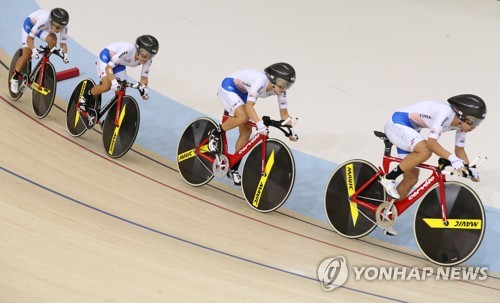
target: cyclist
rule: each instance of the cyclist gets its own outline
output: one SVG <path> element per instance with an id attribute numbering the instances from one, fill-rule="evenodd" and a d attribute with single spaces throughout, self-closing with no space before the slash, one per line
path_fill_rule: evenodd
<path id="1" fill-rule="evenodd" d="M 69 63 L 67 51 L 67 38 L 69 15 L 65 9 L 59 8 L 55 8 L 50 11 L 42 9 L 36 11 L 30 14 L 25 20 L 22 29 L 22 36 L 21 40 L 22 54 L 18 59 L 15 66 L 13 78 L 10 85 L 11 91 L 17 94 L 19 91 L 19 80 L 26 80 L 27 76 L 21 72 L 29 59 L 39 59 L 40 55 L 35 45 L 34 40 L 36 36 L 46 42 L 49 48 L 55 47 L 57 43 L 57 38 L 56 34 L 60 33 L 60 46 L 62 50 L 64 63 Z"/>
<path id="2" fill-rule="evenodd" d="M 93 127 L 97 114 L 92 107 L 92 102 L 88 102 L 94 97 L 113 89 L 115 91 L 121 88 L 117 79 L 123 80 L 127 79 L 126 66 L 133 67 L 142 65 L 142 69 L 139 89 L 142 99 L 146 101 L 149 97 L 147 89 L 149 73 L 153 57 L 159 52 L 159 43 L 157 39 L 151 35 L 141 35 L 136 39 L 135 43 L 123 42 L 114 43 L 109 45 L 100 52 L 99 56 L 99 60 L 96 64 L 97 68 L 97 73 L 101 80 L 100 84 L 85 92 L 79 101 L 77 107 L 79 111 L 86 120 L 86 127 Z"/>
<path id="3" fill-rule="evenodd" d="M 218 96 L 229 118 L 223 122 L 220 126 L 221 131 L 224 132 L 239 127 L 239 136 L 236 143 L 236 150 L 240 149 L 249 141 L 252 131 L 251 127 L 244 123 L 250 120 L 256 123 L 257 133 L 267 135 L 269 130 L 260 119 L 254 107 L 258 98 L 265 98 L 273 95 L 277 95 L 280 111 L 281 119 L 285 120 L 289 118 L 287 107 L 287 91 L 295 82 L 296 74 L 294 69 L 290 64 L 284 63 L 275 63 L 264 69 L 264 71 L 249 69 L 237 71 L 227 76 L 222 82 L 218 90 Z M 221 133 L 217 128 L 209 133 L 209 149 L 213 152 L 218 153 L 218 143 Z M 237 162 L 228 173 L 228 176 L 232 181 L 234 185 L 241 185 L 241 177 L 237 170 L 241 162 Z M 294 135 L 289 137 L 290 141 L 295 141 L 299 138 L 292 128 Z"/>
<path id="4" fill-rule="evenodd" d="M 398 166 L 381 178 L 381 183 L 389 195 L 395 199 L 404 198 L 418 181 L 419 170 L 416 166 L 423 163 L 431 157 L 433 153 L 442 158 L 448 159 L 457 173 L 466 173 L 471 175 L 473 181 L 480 182 L 478 170 L 468 166 L 469 160 L 465 148 L 466 134 L 472 131 L 485 119 L 487 110 L 485 102 L 480 97 L 468 94 L 454 96 L 448 99 L 448 104 L 437 101 L 420 102 L 406 107 L 395 112 L 385 125 L 385 133 L 388 138 L 397 148 L 399 156 L 403 159 Z M 438 140 L 442 133 L 456 129 L 454 152 L 448 151 L 439 144 Z M 419 133 L 422 128 L 429 128 L 430 130 L 427 140 Z M 396 186 L 395 179 L 403 173 L 403 180 Z"/>

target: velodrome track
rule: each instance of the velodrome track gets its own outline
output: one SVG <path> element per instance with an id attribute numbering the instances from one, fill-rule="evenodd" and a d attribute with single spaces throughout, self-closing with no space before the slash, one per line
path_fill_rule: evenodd
<path id="1" fill-rule="evenodd" d="M 414 302 L 463 301 L 467 298 L 480 302 L 494 302 L 500 293 L 500 281 L 496 274 L 484 281 L 437 281 L 433 278 L 422 281 L 355 281 L 352 274 L 344 287 L 325 293 L 316 277 L 316 269 L 321 261 L 331 256 L 345 256 L 349 262 L 358 266 L 430 266 L 418 253 L 407 251 L 373 239 L 349 240 L 336 235 L 324 222 L 315 221 L 283 208 L 274 213 L 262 214 L 252 211 L 240 197 L 240 191 L 218 184 L 197 188 L 190 187 L 181 180 L 174 164 L 136 145 L 130 153 L 117 161 L 106 158 L 99 133 L 93 130 L 80 138 L 71 138 L 65 129 L 64 114 L 65 102 L 59 99 L 49 116 L 41 121 L 33 117 L 29 90 L 18 102 L 10 101 L 6 87 L 6 67 L 0 68 L 0 157 L 0 302 L 237 302 L 242 301 L 265 302 Z M 2 50 L 0 62 L 10 62 L 10 58 Z"/>

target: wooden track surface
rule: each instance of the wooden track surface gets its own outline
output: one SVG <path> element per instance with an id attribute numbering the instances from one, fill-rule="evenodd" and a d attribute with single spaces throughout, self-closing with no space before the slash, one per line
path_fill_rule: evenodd
<path id="1" fill-rule="evenodd" d="M 43 120 L 35 119 L 31 109 L 31 95 L 29 90 L 18 102 L 11 101 L 7 91 L 6 68 L 0 67 L 0 302 L 313 302 L 459 302 L 473 300 L 479 302 L 497 302 L 500 291 L 500 279 L 491 277 L 484 281 L 438 281 L 430 278 L 424 281 L 355 281 L 352 274 L 345 286 L 330 292 L 323 291 L 316 275 L 317 267 L 325 258 L 344 255 L 350 264 L 358 266 L 431 266 L 418 253 L 406 251 L 372 239 L 350 240 L 338 236 L 323 222 L 317 222 L 284 209 L 268 214 L 261 214 L 251 210 L 241 198 L 241 191 L 214 182 L 201 188 L 193 188 L 184 183 L 176 171 L 176 165 L 135 145 L 133 150 L 121 159 L 113 160 L 104 155 L 100 133 L 92 131 L 79 138 L 71 138 L 65 128 L 64 102 L 58 99 L 51 113 Z M 0 60 L 8 65 L 10 59 L 2 50 Z"/>

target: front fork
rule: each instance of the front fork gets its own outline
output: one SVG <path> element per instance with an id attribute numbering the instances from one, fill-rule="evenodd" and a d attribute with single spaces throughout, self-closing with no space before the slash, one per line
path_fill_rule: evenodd
<path id="1" fill-rule="evenodd" d="M 443 223 L 447 227 L 449 223 L 447 219 L 447 210 L 446 199 L 445 188 L 445 184 L 444 182 L 440 182 L 439 185 L 439 196 L 441 207 L 441 212 Z"/>
<path id="2" fill-rule="evenodd" d="M 117 102 L 117 108 L 115 113 L 114 122 L 115 127 L 117 127 L 119 126 L 119 122 L 121 110 L 121 107 L 124 94 L 125 96 L 125 91 L 122 89 L 116 92 L 116 94 L 118 99 Z"/>
<path id="3" fill-rule="evenodd" d="M 264 137 L 261 142 L 262 146 L 262 152 L 261 169 L 261 175 L 264 176 L 265 176 L 266 158 L 267 152 L 266 148 L 267 144 L 267 136 L 264 136 Z"/>

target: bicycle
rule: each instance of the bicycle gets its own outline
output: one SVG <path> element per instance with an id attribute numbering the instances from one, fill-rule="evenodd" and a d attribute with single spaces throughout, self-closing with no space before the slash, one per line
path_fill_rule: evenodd
<path id="1" fill-rule="evenodd" d="M 121 88 L 115 91 L 115 95 L 101 109 L 101 95 L 92 99 L 87 101 L 91 103 L 90 110 L 94 111 L 96 115 L 96 123 L 101 124 L 104 149 L 109 157 L 114 158 L 119 158 L 126 154 L 132 146 L 136 138 L 139 129 L 140 119 L 139 107 L 136 100 L 132 97 L 126 94 L 126 88 L 131 87 L 140 90 L 140 83 L 133 84 L 125 80 L 121 80 L 117 79 Z M 71 136 L 78 137 L 82 135 L 89 129 L 93 127 L 86 124 L 80 115 L 82 114 L 78 109 L 79 101 L 84 92 L 95 86 L 95 82 L 89 78 L 80 82 L 75 88 L 68 103 L 66 113 L 66 123 L 67 129 Z M 101 118 L 105 116 L 104 121 L 100 122 Z M 109 112 L 113 114 L 105 114 Z"/>
<path id="2" fill-rule="evenodd" d="M 41 119 L 47 116 L 53 106 L 56 94 L 56 86 L 57 82 L 55 69 L 49 58 L 53 53 L 62 59 L 64 58 L 59 49 L 55 48 L 50 49 L 48 46 L 41 46 L 38 50 L 42 55 L 40 59 L 33 70 L 31 70 L 32 65 L 31 60 L 28 60 L 23 70 L 21 71 L 24 75 L 23 79 L 19 79 L 19 90 L 18 94 L 11 91 L 10 84 L 13 79 L 15 66 L 19 58 L 22 54 L 22 48 L 17 50 L 13 57 L 10 65 L 8 79 L 8 88 L 11 98 L 15 101 L 21 97 L 27 87 L 32 87 L 32 104 L 33 110 L 37 118 Z"/>
<path id="3" fill-rule="evenodd" d="M 384 141 L 385 149 L 381 168 L 377 169 L 374 165 L 367 161 L 359 159 L 350 160 L 338 166 L 332 175 L 325 191 L 325 210 L 330 224 L 335 231 L 346 238 L 359 238 L 368 234 L 377 226 L 388 228 L 392 226 L 398 217 L 404 213 L 410 206 L 422 198 L 416 210 L 414 221 L 414 235 L 418 246 L 422 254 L 433 263 L 444 266 L 452 266 L 463 262 L 473 255 L 480 245 L 484 235 L 485 227 L 485 214 L 483 206 L 477 194 L 468 186 L 460 182 L 446 180 L 446 175 L 456 174 L 444 169 L 452 164 L 447 160 L 440 158 L 437 166 L 426 164 L 419 164 L 418 168 L 430 171 L 430 176 L 423 181 L 404 198 L 395 202 L 393 198 L 388 199 L 384 188 L 378 181 L 380 176 L 388 172 L 391 163 L 399 162 L 403 159 L 391 156 L 392 143 L 387 138 L 384 133 L 375 131 L 375 135 Z M 471 167 L 479 167 L 478 161 L 484 162 L 484 158 L 478 158 L 471 163 Z"/>
<path id="4" fill-rule="evenodd" d="M 208 149 L 209 132 L 216 128 L 220 130 L 219 125 L 212 119 L 204 117 L 196 119 L 190 123 L 181 136 L 179 141 L 177 153 L 177 161 L 179 172 L 184 180 L 192 186 L 202 186 L 212 180 L 214 176 L 221 178 L 225 176 L 232 167 L 246 156 L 242 171 L 242 189 L 246 202 L 255 210 L 261 212 L 270 212 L 276 210 L 285 202 L 292 190 L 295 178 L 295 165 L 293 155 L 287 146 L 281 140 L 270 138 L 266 135 L 257 134 L 252 138 L 240 149 L 233 154 L 229 154 L 225 131 L 221 133 L 221 139 L 219 145 L 220 154 L 215 154 Z M 277 121 L 266 117 L 262 118 L 265 125 L 279 129 L 288 137 L 292 135 L 291 126 L 287 125 L 291 120 Z M 255 123 L 247 122 L 251 127 L 255 127 Z M 225 114 L 222 121 L 229 117 Z"/>

